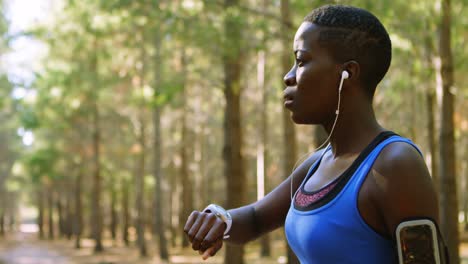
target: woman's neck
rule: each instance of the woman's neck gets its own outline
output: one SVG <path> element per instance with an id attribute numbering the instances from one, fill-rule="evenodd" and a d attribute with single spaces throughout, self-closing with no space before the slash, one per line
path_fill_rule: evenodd
<path id="1" fill-rule="evenodd" d="M 353 112 L 342 111 L 339 116 L 337 122 L 330 139 L 330 143 L 332 147 L 332 153 L 335 158 L 343 155 L 359 153 L 381 132 L 386 131 L 378 123 L 375 117 L 372 105 L 367 105 L 361 104 L 360 107 L 353 106 Z M 330 125 L 326 125 L 325 128 L 329 134 L 332 128 L 333 123 Z"/>

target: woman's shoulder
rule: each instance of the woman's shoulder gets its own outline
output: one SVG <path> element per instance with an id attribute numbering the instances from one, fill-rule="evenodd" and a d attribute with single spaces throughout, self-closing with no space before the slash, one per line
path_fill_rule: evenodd
<path id="1" fill-rule="evenodd" d="M 419 217 L 428 217 L 434 219 L 438 219 L 438 205 L 437 198 L 432 179 L 422 156 L 418 150 L 412 145 L 405 142 L 394 142 L 385 147 L 382 151 L 374 164 L 370 175 L 374 183 L 374 196 L 380 208 L 390 230 L 394 230 L 397 224 L 406 218 Z"/>
<path id="2" fill-rule="evenodd" d="M 394 178 L 399 176 L 391 176 L 396 174 L 400 175 L 411 174 L 416 174 L 425 177 L 430 177 L 425 161 L 416 146 L 403 141 L 396 141 L 398 142 L 393 142 L 384 147 L 375 162 L 373 169 L 384 175 Z"/>

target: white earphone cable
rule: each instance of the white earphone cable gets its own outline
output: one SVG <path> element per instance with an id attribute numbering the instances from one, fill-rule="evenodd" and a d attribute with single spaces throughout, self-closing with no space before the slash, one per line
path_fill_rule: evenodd
<path id="1" fill-rule="evenodd" d="M 290 191 L 291 201 L 293 201 L 293 181 L 294 175 L 293 173 L 297 166 L 299 162 L 303 162 L 308 155 L 315 152 L 320 149 L 327 143 L 328 143 L 334 131 L 339 115 L 340 111 L 341 97 L 342 86 L 345 78 L 346 79 L 347 79 L 349 75 L 343 73 L 342 74 L 342 75 L 339 86 L 338 95 L 338 101 L 337 108 L 335 112 L 336 115 L 332 128 L 328 137 L 321 145 L 312 152 L 309 152 L 301 156 L 295 163 L 291 172 L 291 178 Z M 324 155 L 326 151 L 324 151 L 319 159 L 323 158 Z M 328 144 L 327 147 L 325 148 L 328 148 Z"/>

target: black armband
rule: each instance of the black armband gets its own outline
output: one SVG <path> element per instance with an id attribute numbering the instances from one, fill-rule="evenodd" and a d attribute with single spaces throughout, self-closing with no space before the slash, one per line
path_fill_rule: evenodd
<path id="1" fill-rule="evenodd" d="M 258 221 L 256 211 L 254 207 L 255 206 L 250 206 L 252 218 L 252 224 L 253 230 L 255 234 L 261 234 L 262 231 L 261 226 Z"/>

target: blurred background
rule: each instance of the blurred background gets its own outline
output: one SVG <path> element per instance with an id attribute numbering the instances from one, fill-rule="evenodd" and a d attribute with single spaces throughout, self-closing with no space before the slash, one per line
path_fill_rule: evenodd
<path id="1" fill-rule="evenodd" d="M 293 125 L 282 102 L 283 76 L 294 63 L 292 44 L 295 31 L 305 15 L 318 6 L 333 3 L 354 5 L 370 10 L 383 22 L 391 36 L 393 47 L 392 67 L 377 89 L 374 103 L 379 121 L 387 128 L 412 139 L 422 149 L 440 198 L 442 231 L 446 237 L 453 260 L 468 257 L 464 244 L 468 227 L 468 104 L 466 39 L 468 35 L 467 0 L 351 0 L 345 1 L 261 0 L 1 0 L 0 87 L 0 263 L 201 263 L 199 254 L 191 250 L 183 233 L 184 222 L 193 209 L 201 210 L 211 202 L 231 208 L 258 200 L 288 176 L 297 160 L 322 143 L 327 135 L 318 127 Z M 209 263 L 298 263 L 287 249 L 282 229 L 242 247 L 227 247 Z"/>

